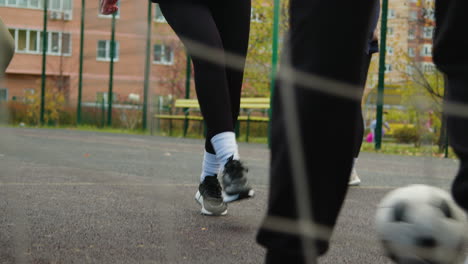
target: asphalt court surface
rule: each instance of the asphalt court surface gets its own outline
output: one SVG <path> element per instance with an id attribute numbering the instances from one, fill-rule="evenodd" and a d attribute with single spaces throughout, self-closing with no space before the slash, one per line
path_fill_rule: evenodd
<path id="1" fill-rule="evenodd" d="M 243 263 L 262 263 L 265 252 L 255 241 L 256 231 L 264 216 L 267 201 L 269 149 L 263 144 L 240 144 L 241 157 L 249 168 L 249 178 L 256 191 L 255 199 L 229 205 L 228 215 L 223 217 L 202 217 L 193 198 L 198 185 L 204 144 L 202 140 L 48 129 L 0 128 L 0 263 Z M 456 160 L 424 157 L 415 157 L 362 153 L 357 168 L 363 182 L 360 187 L 351 188 L 334 234 L 331 250 L 319 263 L 392 263 L 383 256 L 376 239 L 373 224 L 375 208 L 381 198 L 391 189 L 413 183 L 429 184 L 448 189 L 459 164 Z"/>

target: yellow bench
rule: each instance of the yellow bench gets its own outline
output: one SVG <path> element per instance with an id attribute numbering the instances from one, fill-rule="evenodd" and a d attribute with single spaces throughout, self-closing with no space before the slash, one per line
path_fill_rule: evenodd
<path id="1" fill-rule="evenodd" d="M 173 114 L 171 109 L 169 114 L 156 114 L 154 117 L 161 120 L 170 120 L 170 134 L 172 134 L 172 120 L 184 120 L 184 126 L 183 133 L 184 137 L 186 136 L 190 119 L 191 120 L 203 121 L 203 117 L 199 114 L 194 116 L 193 112 L 200 112 L 200 107 L 197 99 L 177 99 L 174 103 L 173 107 L 177 113 L 180 108 L 182 110 L 182 114 Z M 251 116 L 252 113 L 259 110 L 266 111 L 270 109 L 270 98 L 241 98 L 241 102 L 240 107 L 241 110 L 247 111 L 247 115 L 241 115 L 238 117 L 238 121 L 247 121 L 247 126 L 246 141 L 248 142 L 249 138 L 250 124 L 251 121 L 256 122 L 269 122 L 269 116 Z"/>

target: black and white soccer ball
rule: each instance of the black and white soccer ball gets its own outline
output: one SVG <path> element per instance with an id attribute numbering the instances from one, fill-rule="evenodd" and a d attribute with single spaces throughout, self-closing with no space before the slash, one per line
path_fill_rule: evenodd
<path id="1" fill-rule="evenodd" d="M 376 227 L 379 239 L 386 254 L 396 263 L 427 264 L 449 264 L 462 263 L 464 249 L 467 244 L 467 218 L 465 212 L 455 204 L 450 194 L 441 189 L 425 185 L 412 185 L 396 189 L 385 196 L 378 207 L 376 215 Z"/>

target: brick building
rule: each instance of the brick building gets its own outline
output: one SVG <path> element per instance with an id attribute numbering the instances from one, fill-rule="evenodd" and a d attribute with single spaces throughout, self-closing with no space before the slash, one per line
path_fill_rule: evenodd
<path id="1" fill-rule="evenodd" d="M 399 106 L 401 102 L 401 91 L 415 75 L 417 71 L 429 74 L 434 73 L 435 67 L 432 61 L 432 40 L 435 23 L 434 16 L 434 0 L 389 0 L 386 60 L 386 69 L 385 80 L 386 84 L 385 95 L 385 103 L 388 106 Z M 378 55 L 373 57 L 373 63 L 368 78 L 367 89 L 372 89 L 377 86 L 378 78 Z M 372 95 L 368 102 L 372 105 L 375 103 L 376 92 L 373 90 Z M 379 25 L 377 30 L 381 30 Z"/>
<path id="2" fill-rule="evenodd" d="M 7 71 L 5 81 L 0 90 L 0 100 L 22 100 L 28 93 L 39 92 L 42 67 L 42 54 L 43 4 L 42 0 L 0 0 L 0 16 L 16 40 L 16 53 Z M 78 87 L 80 43 L 81 0 L 49 0 L 47 61 L 46 65 L 47 87 L 54 87 L 63 91 L 70 105 L 76 104 L 78 95 Z M 128 100 L 130 95 L 142 98 L 144 81 L 148 2 L 141 0 L 121 1 L 120 10 L 116 17 L 116 29 L 115 37 L 116 43 L 113 84 L 114 100 L 122 102 Z M 83 102 L 95 102 L 106 96 L 109 86 L 110 59 L 111 17 L 98 14 L 98 1 L 87 1 L 85 12 L 83 87 Z M 178 39 L 165 21 L 157 5 L 152 4 L 152 22 L 150 89 L 150 95 L 178 94 L 184 91 L 186 58 L 184 49 Z"/>

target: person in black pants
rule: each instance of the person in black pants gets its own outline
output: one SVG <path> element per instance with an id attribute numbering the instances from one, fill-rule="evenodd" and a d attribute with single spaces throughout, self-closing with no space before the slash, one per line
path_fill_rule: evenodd
<path id="1" fill-rule="evenodd" d="M 375 1 L 376 3 L 372 12 L 371 22 L 370 29 L 368 35 L 368 44 L 367 44 L 363 54 L 364 58 L 364 62 L 362 66 L 361 79 L 362 92 L 364 92 L 366 82 L 371 61 L 373 54 L 379 52 L 378 42 L 378 38 L 376 34 L 376 29 L 380 13 L 380 1 Z M 360 103 L 360 109 L 358 113 L 357 120 L 358 123 L 356 137 L 355 151 L 352 170 L 349 183 L 350 186 L 358 186 L 361 182 L 356 170 L 356 163 L 358 159 L 364 135 L 365 128 L 364 124 L 364 120 L 362 114 L 362 107 Z"/>
<path id="2" fill-rule="evenodd" d="M 279 74 L 282 78 L 273 99 L 272 142 L 269 204 L 266 216 L 256 240 L 267 249 L 266 263 L 317 263 L 317 256 L 325 255 L 329 246 L 329 240 L 347 192 L 355 145 L 356 126 L 359 109 L 361 68 L 364 62 L 361 50 L 365 47 L 373 1 L 363 0 L 350 1 L 344 0 L 291 0 L 290 11 L 291 26 L 283 71 L 288 70 L 288 62 L 296 70 L 319 78 L 320 82 L 307 83 L 298 81 L 291 86 L 291 80 L 308 80 L 301 74 L 292 75 Z M 463 16 L 468 7 L 468 0 L 437 0 L 436 5 L 437 26 L 434 45 L 434 59 L 437 66 L 448 76 L 448 100 L 458 104 L 446 104 L 446 111 L 449 115 L 448 125 L 451 145 L 462 162 L 451 193 L 460 206 L 468 211 L 468 51 L 468 31 Z M 297 134 L 293 134 L 293 125 L 296 117 L 299 125 Z M 327 124 L 318 130 L 314 124 Z M 344 93 L 337 97 L 336 88 Z M 303 168 L 297 168 L 298 164 L 305 164 Z M 298 134 L 297 138 L 290 137 Z"/>
<path id="3" fill-rule="evenodd" d="M 201 177 L 201 183 L 195 197 L 202 207 L 202 213 L 208 215 L 223 215 L 227 213 L 227 203 L 254 196 L 254 192 L 248 183 L 246 176 L 247 170 L 239 160 L 239 155 L 234 130 L 239 115 L 241 90 L 243 79 L 245 60 L 247 54 L 250 26 L 251 4 L 250 0 L 153 0 L 159 3 L 161 11 L 169 24 L 182 41 L 192 58 L 194 67 L 195 86 L 200 107 L 207 129 L 203 167 Z M 218 170 L 222 175 L 223 191 L 221 196 L 221 187 L 217 178 Z"/>

